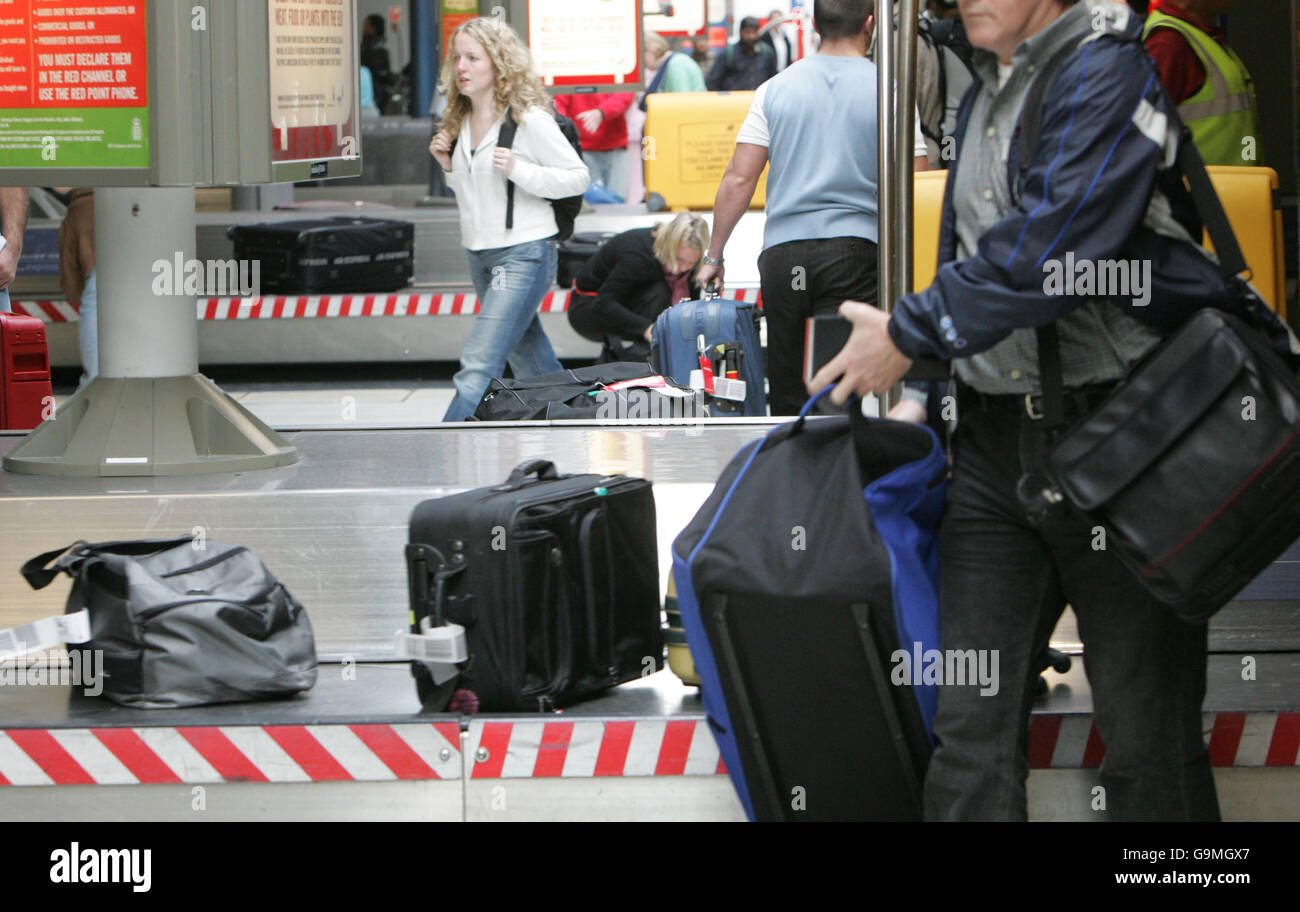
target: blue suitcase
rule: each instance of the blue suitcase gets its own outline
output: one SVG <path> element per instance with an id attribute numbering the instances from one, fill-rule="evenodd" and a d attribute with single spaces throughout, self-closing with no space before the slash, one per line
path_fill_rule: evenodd
<path id="1" fill-rule="evenodd" d="M 938 527 L 945 500 L 947 459 L 934 433 L 924 426 L 854 415 L 805 418 L 820 397 L 815 397 L 797 421 L 781 426 L 739 452 L 723 473 L 710 497 L 673 544 L 673 571 L 679 611 L 700 682 L 705 711 L 738 795 L 751 820 L 910 820 L 921 818 L 921 785 L 930 753 L 937 692 L 927 673 L 938 646 Z"/>
<path id="2" fill-rule="evenodd" d="M 703 299 L 696 301 L 683 301 L 662 312 L 656 320 L 652 344 L 652 362 L 660 373 L 683 385 L 689 385 L 691 371 L 699 368 L 698 339 L 703 334 L 707 348 L 724 343 L 737 343 L 741 349 L 740 378 L 747 384 L 743 412 L 745 416 L 765 416 L 767 412 L 763 357 L 753 304 L 721 299 L 706 292 Z"/>

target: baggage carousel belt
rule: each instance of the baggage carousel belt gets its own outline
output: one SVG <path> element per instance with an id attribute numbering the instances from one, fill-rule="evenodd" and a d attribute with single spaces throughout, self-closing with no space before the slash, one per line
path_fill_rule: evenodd
<path id="1" fill-rule="evenodd" d="M 453 714 L 422 714 L 408 662 L 346 664 L 322 663 L 316 685 L 305 693 L 285 699 L 173 709 L 142 709 L 119 706 L 103 698 L 85 695 L 82 688 L 69 685 L 0 686 L 0 729 L 207 726 L 238 726 L 392 724 L 417 721 L 448 722 L 469 719 Z M 1292 713 L 1300 708 L 1300 653 L 1284 653 L 1258 657 L 1258 680 L 1242 684 L 1240 655 L 1212 655 L 1209 659 L 1205 713 Z M 699 719 L 705 716 L 698 688 L 687 686 L 666 670 L 551 714 L 482 714 L 473 718 L 489 720 L 540 720 Z M 1034 704 L 1034 714 L 1085 715 L 1092 713 L 1092 698 L 1083 669 L 1078 662 L 1066 675 L 1048 672 L 1049 694 Z"/>
<path id="2" fill-rule="evenodd" d="M 297 465 L 255 473 L 187 478 L 124 478 L 76 479 L 0 474 L 0 629 L 62 612 L 67 583 L 34 593 L 18 573 L 22 563 L 33 555 L 75 542 L 171 536 L 195 532 L 215 541 L 241 544 L 253 549 L 308 609 L 322 659 L 383 660 L 393 657 L 393 635 L 409 623 L 406 572 L 403 557 L 409 512 L 421 500 L 503 481 L 513 468 L 528 459 L 549 458 L 565 473 L 630 474 L 655 482 L 661 580 L 666 587 L 672 539 L 697 511 L 728 461 L 743 445 L 764 435 L 771 423 L 739 423 L 706 428 L 677 426 L 626 428 L 544 425 L 404 430 L 342 430 L 289 432 L 301 458 Z M 1272 570 L 1273 586 L 1253 585 L 1246 598 L 1225 608 L 1211 621 L 1211 652 L 1300 652 L 1300 608 L 1290 576 L 1300 568 L 1300 548 L 1295 548 Z M 1052 641 L 1069 652 L 1079 647 L 1073 616 L 1067 611 Z M 17 444 L 20 435 L 0 435 L 0 456 Z"/>

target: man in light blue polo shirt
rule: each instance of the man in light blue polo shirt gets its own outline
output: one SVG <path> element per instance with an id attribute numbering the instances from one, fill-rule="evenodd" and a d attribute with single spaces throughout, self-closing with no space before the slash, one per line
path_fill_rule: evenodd
<path id="1" fill-rule="evenodd" d="M 24 188 L 1 187 L 0 192 L 0 313 L 10 313 L 11 309 L 8 287 L 15 277 L 22 249 L 28 212 L 28 191 Z"/>
<path id="2" fill-rule="evenodd" d="M 834 314 L 845 299 L 875 302 L 877 254 L 877 77 L 875 64 L 865 57 L 873 28 L 874 0 L 816 0 L 813 26 L 822 39 L 817 53 L 794 64 L 759 87 L 749 113 L 737 135 L 735 151 L 715 197 L 712 241 L 698 277 L 702 285 L 722 273 L 722 252 L 735 225 L 748 208 L 765 164 L 771 164 L 766 191 L 766 221 L 759 267 L 768 340 L 767 361 L 771 414 L 796 414 L 808 398 L 801 375 L 806 319 L 816 314 Z M 915 130 L 916 168 L 926 169 L 924 140 Z"/>

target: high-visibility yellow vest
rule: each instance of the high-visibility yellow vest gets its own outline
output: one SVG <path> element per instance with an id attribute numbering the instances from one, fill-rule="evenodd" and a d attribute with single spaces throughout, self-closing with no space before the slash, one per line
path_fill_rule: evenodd
<path id="1" fill-rule="evenodd" d="M 1144 29 L 1144 39 L 1156 27 L 1169 27 L 1179 32 L 1187 41 L 1202 63 L 1206 76 L 1202 87 L 1178 107 L 1180 116 L 1190 129 L 1197 148 L 1207 165 L 1259 165 L 1259 134 L 1253 83 L 1245 65 L 1235 53 L 1218 42 L 1210 35 L 1186 21 L 1156 10 L 1148 16 Z"/>

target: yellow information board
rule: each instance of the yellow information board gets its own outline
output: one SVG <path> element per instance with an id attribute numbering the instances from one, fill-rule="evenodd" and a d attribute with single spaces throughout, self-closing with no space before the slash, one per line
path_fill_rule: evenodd
<path id="1" fill-rule="evenodd" d="M 646 191 L 661 194 L 670 210 L 711 210 L 722 177 L 734 151 L 735 137 L 753 101 L 754 92 L 729 92 L 725 93 L 655 93 L 647 98 L 647 119 L 642 146 Z M 767 171 L 765 167 L 751 203 L 751 208 L 764 208 Z"/>

